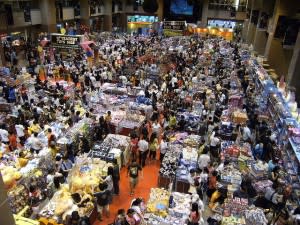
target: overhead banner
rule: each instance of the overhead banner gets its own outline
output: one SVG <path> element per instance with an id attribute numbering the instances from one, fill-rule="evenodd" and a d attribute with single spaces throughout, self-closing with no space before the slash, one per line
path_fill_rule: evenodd
<path id="1" fill-rule="evenodd" d="M 80 43 L 81 43 L 83 39 L 83 35 L 67 35 L 55 34 L 51 34 L 51 44 L 53 47 L 62 48 L 80 48 Z"/>
<path id="2" fill-rule="evenodd" d="M 186 21 L 164 21 L 163 24 L 163 31 L 165 36 L 179 36 L 183 35 L 183 32 L 186 28 Z"/>

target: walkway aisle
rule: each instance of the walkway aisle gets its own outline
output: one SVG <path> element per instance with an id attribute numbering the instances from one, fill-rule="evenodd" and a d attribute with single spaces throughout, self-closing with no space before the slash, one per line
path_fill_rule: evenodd
<path id="1" fill-rule="evenodd" d="M 126 210 L 128 209 L 132 200 L 137 197 L 142 197 L 147 201 L 149 197 L 151 187 L 157 187 L 158 178 L 158 174 L 160 166 L 159 164 L 159 160 L 154 161 L 156 162 L 152 161 L 149 165 L 149 163 L 143 168 L 143 172 L 144 173 L 140 174 L 139 182 L 136 188 L 134 196 L 130 196 L 129 191 L 129 179 L 127 176 L 127 168 L 122 168 L 120 175 L 121 178 L 120 183 L 120 196 L 114 196 L 112 204 L 110 206 L 110 218 L 103 217 L 103 221 L 101 222 L 97 220 L 93 225 L 106 225 L 112 223 L 117 214 L 118 209 L 122 208 Z"/>

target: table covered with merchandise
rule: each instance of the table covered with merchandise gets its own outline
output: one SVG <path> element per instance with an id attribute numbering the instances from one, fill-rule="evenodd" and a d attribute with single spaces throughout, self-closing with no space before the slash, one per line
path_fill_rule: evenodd
<path id="1" fill-rule="evenodd" d="M 121 166 L 127 164 L 127 163 L 129 159 L 129 154 L 130 138 L 127 136 L 116 134 L 108 134 L 102 143 L 96 143 L 89 153 L 88 156 L 92 158 L 99 158 L 105 161 L 109 162 L 113 162 L 114 159 L 116 159 L 119 166 L 121 169 Z"/>
<path id="2" fill-rule="evenodd" d="M 147 224 L 149 225 L 166 224 L 164 225 L 184 224 L 187 220 L 190 212 L 190 208 L 192 201 L 191 195 L 181 193 L 177 192 L 170 192 L 163 189 L 156 188 L 152 188 L 151 190 L 149 199 L 147 205 L 147 209 L 144 217 Z"/>
<path id="3" fill-rule="evenodd" d="M 94 210 L 94 206 L 92 194 L 93 194 L 100 183 L 104 181 L 103 179 L 107 174 L 107 170 L 112 164 L 97 158 L 89 158 L 85 156 L 82 156 L 77 158 L 74 166 L 70 172 L 67 178 L 67 183 L 61 185 L 61 187 L 54 195 L 47 204 L 43 207 L 39 213 L 39 217 L 46 218 L 50 218 L 55 220 L 58 222 L 64 221 L 67 215 L 71 215 L 74 210 L 79 212 L 79 216 L 86 216 L 90 217 Z M 80 195 L 79 200 L 74 194 Z"/>

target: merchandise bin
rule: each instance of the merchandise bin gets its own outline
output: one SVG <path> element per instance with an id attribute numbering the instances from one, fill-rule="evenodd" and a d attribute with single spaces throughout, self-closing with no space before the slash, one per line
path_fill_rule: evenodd
<path id="1" fill-rule="evenodd" d="M 178 179 L 177 179 L 175 183 L 175 191 L 182 193 L 188 193 L 189 187 L 190 186 L 188 182 L 184 180 Z"/>
<path id="2" fill-rule="evenodd" d="M 172 179 L 168 177 L 164 177 L 163 175 L 159 174 L 158 179 L 158 187 L 163 188 L 165 188 L 167 190 L 169 189 L 169 185 L 174 181 Z"/>

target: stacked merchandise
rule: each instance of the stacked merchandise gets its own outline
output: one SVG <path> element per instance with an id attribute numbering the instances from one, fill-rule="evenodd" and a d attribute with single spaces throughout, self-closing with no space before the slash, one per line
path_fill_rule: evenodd
<path id="1" fill-rule="evenodd" d="M 122 135 L 114 134 L 108 134 L 107 136 L 102 143 L 98 144 L 96 143 L 90 152 L 88 156 L 92 158 L 99 158 L 105 161 L 109 162 L 113 162 L 114 159 L 117 159 L 117 162 L 120 167 L 124 164 L 126 164 L 128 160 L 130 138 L 126 136 Z"/>
<path id="2" fill-rule="evenodd" d="M 190 132 L 197 132 L 198 130 L 198 125 L 200 121 L 201 117 L 198 112 L 182 112 L 177 114 L 177 120 L 180 121 L 181 117 L 182 116 L 183 116 L 185 121 L 187 121 L 186 130 Z"/>
<path id="3" fill-rule="evenodd" d="M 43 209 L 39 213 L 40 219 L 44 218 L 53 220 L 58 223 L 62 223 L 66 218 L 69 214 L 70 216 L 73 211 L 78 211 L 80 216 L 89 216 L 94 209 L 94 205 L 92 201 L 93 197 L 89 194 L 83 191 L 79 191 L 72 194 L 68 189 L 68 185 L 63 185 L 60 190 L 55 193 L 53 197 Z"/>
<path id="4" fill-rule="evenodd" d="M 127 136 L 130 132 L 130 130 L 134 130 L 132 129 L 137 128 L 139 129 L 144 121 L 145 121 L 145 116 L 130 111 L 128 110 L 126 111 L 126 115 L 124 118 L 118 125 L 118 133 L 122 132 L 122 134 L 127 134 Z"/>
<path id="5" fill-rule="evenodd" d="M 185 224 L 188 218 L 190 211 L 190 207 L 192 202 L 191 195 L 187 194 L 183 194 L 178 192 L 174 192 L 170 193 L 162 189 L 156 189 L 151 189 L 150 197 L 147 206 L 147 212 L 145 215 L 145 219 L 148 225 L 153 225 L 157 224 L 172 225 L 178 225 Z"/>
<path id="6" fill-rule="evenodd" d="M 5 185 L 6 185 L 9 203 L 14 213 L 19 213 L 22 211 L 24 216 L 29 217 L 32 213 L 32 207 L 38 207 L 42 205 L 44 201 L 47 197 L 51 197 L 52 193 L 47 183 L 47 178 L 48 172 L 54 168 L 54 164 L 51 158 L 41 158 L 35 168 L 27 171 L 22 173 L 22 178 L 15 181 L 15 174 L 19 174 L 21 173 L 13 169 L 13 167 L 7 167 L 1 172 L 6 176 L 3 176 Z M 32 186 L 38 187 L 41 192 L 41 196 L 39 200 L 33 204 L 29 195 L 30 187 Z"/>
<path id="7" fill-rule="evenodd" d="M 39 212 L 39 216 L 43 218 L 49 218 L 53 219 L 58 222 L 64 221 L 66 217 L 74 211 L 78 211 L 81 216 L 90 216 L 90 215 L 94 209 L 93 199 L 92 195 L 94 191 L 103 180 L 102 178 L 106 176 L 108 167 L 113 165 L 99 159 L 94 159 L 83 157 L 79 157 L 77 160 L 75 165 L 70 172 L 67 179 L 68 183 L 62 185 L 60 189 L 54 195 L 46 206 Z"/>
<path id="8" fill-rule="evenodd" d="M 182 150 L 182 146 L 179 144 L 169 144 L 169 148 L 165 155 L 163 160 L 161 166 L 159 173 L 159 186 L 162 187 L 168 188 L 169 184 L 175 179 L 176 171 L 178 164 L 179 158 Z"/>
<path id="9" fill-rule="evenodd" d="M 237 224 L 246 224 L 245 217 L 245 213 L 248 208 L 248 200 L 246 199 L 239 198 L 235 198 L 233 199 L 227 199 L 227 202 L 225 202 L 223 207 L 224 209 L 223 213 L 222 224 L 226 225 Z"/>

